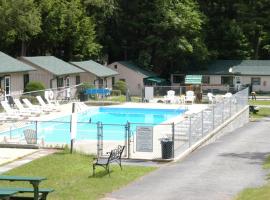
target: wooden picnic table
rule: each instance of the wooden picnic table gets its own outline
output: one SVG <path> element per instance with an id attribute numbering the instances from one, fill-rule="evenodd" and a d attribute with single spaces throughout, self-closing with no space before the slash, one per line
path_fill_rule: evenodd
<path id="1" fill-rule="evenodd" d="M 36 177 L 20 176 L 14 176 L 0 175 L 0 180 L 7 181 L 12 181 L 10 182 L 19 181 L 26 181 L 30 183 L 33 187 L 34 191 L 34 200 L 38 200 L 39 196 L 39 185 L 41 181 L 46 180 L 46 178 L 44 177 Z"/>

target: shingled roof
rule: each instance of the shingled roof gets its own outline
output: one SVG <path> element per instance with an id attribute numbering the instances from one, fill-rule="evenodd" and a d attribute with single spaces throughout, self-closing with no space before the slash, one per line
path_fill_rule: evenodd
<path id="1" fill-rule="evenodd" d="M 69 63 L 57 58 L 53 56 L 38 56 L 34 57 L 22 57 L 22 59 L 27 61 L 43 69 L 48 71 L 57 76 L 84 72 L 86 72 L 81 69 L 80 69 Z"/>
<path id="2" fill-rule="evenodd" d="M 119 73 L 115 71 L 94 61 L 90 60 L 88 61 L 74 62 L 70 62 L 74 65 L 86 71 L 87 72 L 91 73 L 97 76 L 98 77 L 105 77 L 114 76 L 118 74 Z"/>
<path id="3" fill-rule="evenodd" d="M 6 54 L 0 51 L 0 73 L 4 73 L 19 72 L 25 72 L 35 70 L 35 69 L 28 65 Z"/>

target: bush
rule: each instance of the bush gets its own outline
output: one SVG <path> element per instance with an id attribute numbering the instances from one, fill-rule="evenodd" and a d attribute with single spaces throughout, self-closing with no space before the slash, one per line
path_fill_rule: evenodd
<path id="1" fill-rule="evenodd" d="M 125 95 L 126 94 L 127 86 L 125 82 L 120 80 L 115 83 L 115 88 L 116 90 L 120 90 L 121 92 L 121 94 Z"/>
<path id="2" fill-rule="evenodd" d="M 45 90 L 45 87 L 42 82 L 34 81 L 30 81 L 26 86 L 24 92 L 32 92 L 28 95 L 35 96 L 44 96 L 44 91 L 39 91 L 41 90 Z M 38 91 L 39 92 L 34 92 L 34 91 Z"/>

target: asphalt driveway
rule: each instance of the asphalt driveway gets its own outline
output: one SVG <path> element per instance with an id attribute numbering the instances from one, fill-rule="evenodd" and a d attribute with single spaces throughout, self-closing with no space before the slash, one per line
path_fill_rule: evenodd
<path id="1" fill-rule="evenodd" d="M 150 174 L 107 196 L 108 199 L 135 200 L 223 200 L 232 199 L 239 192 L 243 189 L 249 187 L 255 187 L 266 183 L 266 177 L 267 171 L 261 167 L 267 155 L 270 155 L 270 118 L 265 118 L 257 122 L 250 122 L 245 126 L 220 138 L 216 141 L 194 152 L 182 161 L 162 167 Z"/>

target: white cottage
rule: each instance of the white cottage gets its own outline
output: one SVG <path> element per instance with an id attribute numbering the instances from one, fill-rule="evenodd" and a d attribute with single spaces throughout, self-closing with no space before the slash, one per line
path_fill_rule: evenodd
<path id="1" fill-rule="evenodd" d="M 18 95 L 22 93 L 25 87 L 29 81 L 29 73 L 33 72 L 35 69 L 32 67 L 22 62 L 21 62 L 14 58 L 0 51 L 0 96 L 5 96 Z"/>
<path id="2" fill-rule="evenodd" d="M 116 76 L 116 80 L 115 81 L 121 80 L 126 82 L 128 88 L 131 95 L 141 96 L 142 94 L 142 90 L 144 86 L 144 79 L 150 77 L 155 77 L 158 75 L 153 72 L 148 71 L 141 68 L 137 66 L 137 65 L 130 61 L 117 61 L 119 62 L 114 62 L 108 65 L 109 68 L 118 72 L 120 74 Z"/>

